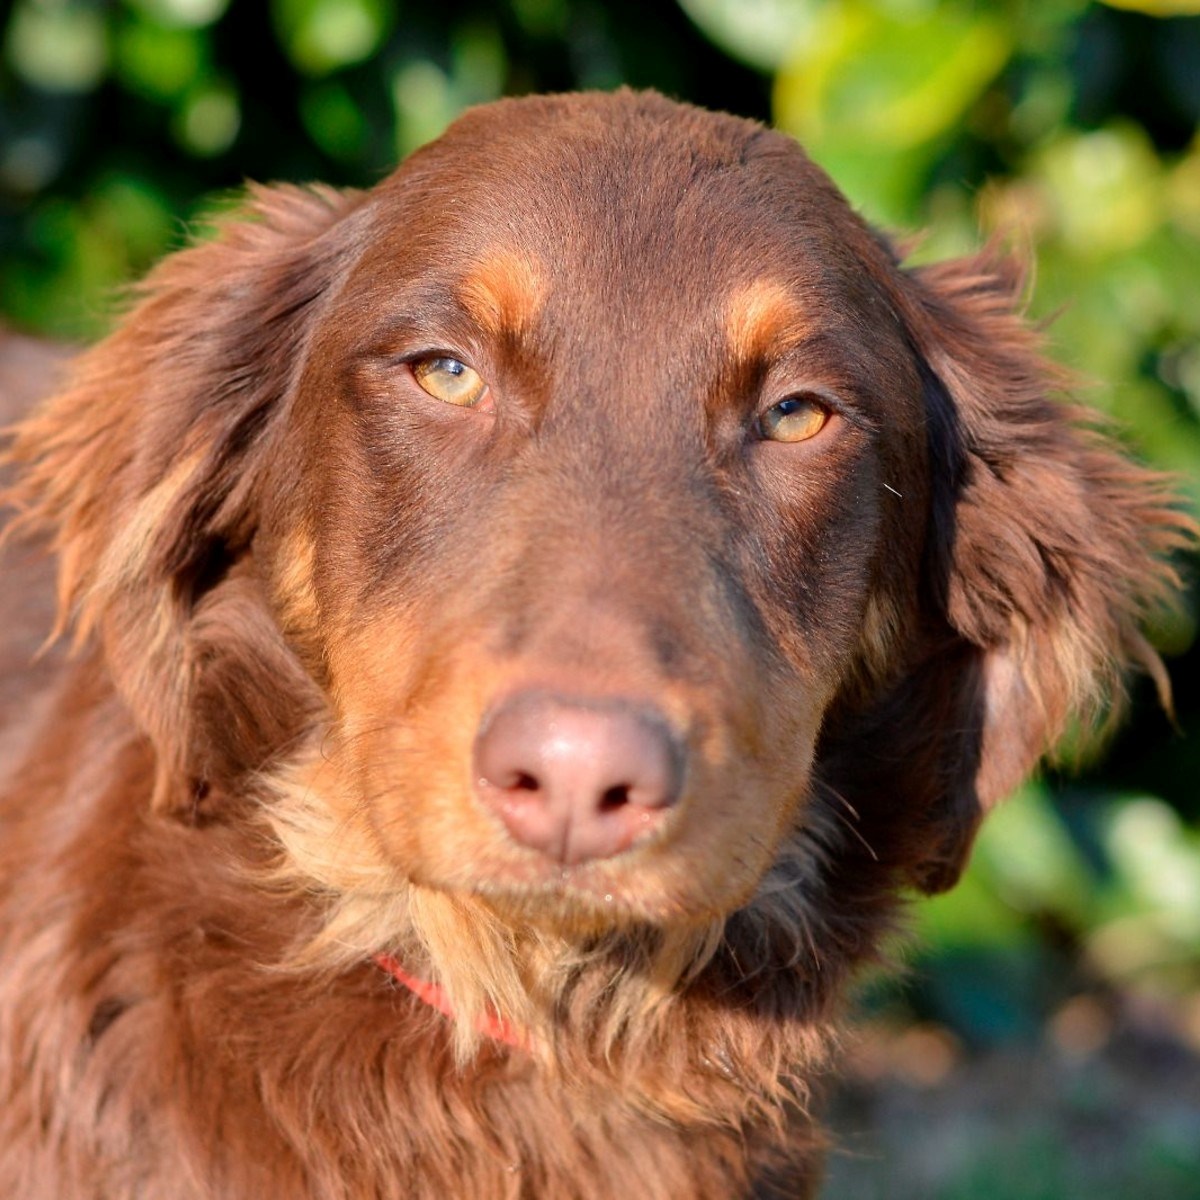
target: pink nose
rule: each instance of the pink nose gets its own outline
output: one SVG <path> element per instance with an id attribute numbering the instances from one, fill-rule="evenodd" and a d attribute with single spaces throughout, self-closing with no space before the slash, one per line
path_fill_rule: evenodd
<path id="1" fill-rule="evenodd" d="M 479 798 L 501 818 L 514 840 L 566 865 L 612 856 L 655 831 L 679 796 L 683 754 L 664 719 L 651 709 L 618 700 L 585 701 L 565 699 L 540 691 L 527 691 L 504 700 L 483 722 L 475 744 L 475 775 Z"/>

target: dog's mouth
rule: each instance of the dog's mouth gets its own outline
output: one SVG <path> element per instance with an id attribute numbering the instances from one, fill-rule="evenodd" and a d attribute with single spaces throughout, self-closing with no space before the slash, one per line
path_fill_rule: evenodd
<path id="1" fill-rule="evenodd" d="M 596 933 L 638 925 L 689 926 L 720 919 L 750 899 L 774 859 L 767 847 L 773 838 L 754 843 L 754 860 L 749 849 L 728 860 L 717 855 L 721 832 L 690 821 L 685 811 L 678 826 L 655 830 L 617 854 L 600 859 L 564 862 L 508 845 L 499 853 L 426 878 L 422 871 L 417 883 L 480 900 L 507 920 L 557 932 Z M 724 862 L 720 875 L 713 876 L 709 864 Z"/>
<path id="2" fill-rule="evenodd" d="M 503 877 L 476 881 L 470 891 L 493 908 L 533 924 L 603 929 L 638 922 L 704 918 L 708 914 L 695 912 L 693 905 L 671 895 L 669 889 L 655 885 L 646 872 L 639 874 L 622 870 L 619 864 L 585 864 L 574 867 L 557 867 L 520 873 L 506 872 Z"/>

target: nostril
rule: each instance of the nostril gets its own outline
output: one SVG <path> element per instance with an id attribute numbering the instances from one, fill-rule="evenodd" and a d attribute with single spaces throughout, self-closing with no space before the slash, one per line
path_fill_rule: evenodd
<path id="1" fill-rule="evenodd" d="M 539 791 L 541 786 L 538 779 L 530 773 L 522 771 L 517 771 L 514 776 L 512 782 L 508 785 L 511 790 L 534 792 Z"/>
<path id="2" fill-rule="evenodd" d="M 599 806 L 601 811 L 617 809 L 628 804 L 630 800 L 630 794 L 632 789 L 630 784 L 619 784 L 606 789 L 600 797 Z"/>

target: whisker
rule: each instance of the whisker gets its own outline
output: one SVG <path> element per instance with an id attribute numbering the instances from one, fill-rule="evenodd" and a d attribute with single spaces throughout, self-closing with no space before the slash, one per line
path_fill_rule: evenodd
<path id="1" fill-rule="evenodd" d="M 837 802 L 845 812 L 839 811 L 836 807 L 829 810 L 832 816 L 862 845 L 873 861 L 880 862 L 879 855 L 860 830 L 857 823 L 861 821 L 861 817 L 857 810 L 841 793 L 826 782 L 821 781 L 821 794 Z"/>

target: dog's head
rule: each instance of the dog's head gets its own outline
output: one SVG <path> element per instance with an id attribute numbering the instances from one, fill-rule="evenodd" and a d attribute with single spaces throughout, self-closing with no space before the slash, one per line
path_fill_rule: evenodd
<path id="1" fill-rule="evenodd" d="M 57 538 L 63 611 L 98 641 L 118 687 L 157 751 L 159 808 L 221 817 L 263 777 L 307 815 L 280 821 L 334 889 L 357 877 L 379 907 L 400 886 L 483 900 L 506 919 L 581 932 L 631 923 L 702 925 L 746 903 L 785 847 L 805 846 L 834 870 L 851 859 L 890 887 L 944 888 L 959 874 L 980 814 L 1027 774 L 1071 719 L 1111 703 L 1126 666 L 1153 662 L 1137 626 L 1172 580 L 1161 559 L 1184 534 L 1158 480 L 1126 461 L 1051 395 L 1057 384 L 1018 313 L 1019 279 L 995 256 L 907 271 L 793 142 L 754 124 L 631 93 L 507 101 L 472 111 L 368 194 L 267 189 L 216 239 L 165 261 L 119 329 L 81 362 L 74 385 L 23 425 L 14 452 L 26 465 L 15 498 Z"/>

